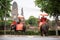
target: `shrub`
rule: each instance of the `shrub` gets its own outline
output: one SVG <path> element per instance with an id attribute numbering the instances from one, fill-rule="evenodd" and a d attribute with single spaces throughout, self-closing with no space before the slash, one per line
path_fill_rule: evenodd
<path id="1" fill-rule="evenodd" d="M 7 29 L 6 34 L 7 35 L 40 35 L 40 32 L 28 31 L 24 32 L 18 31 L 19 32 L 12 31 L 8 31 Z M 57 34 L 56 33 L 54 30 L 50 30 L 48 33 L 49 36 L 53 36 Z M 2 30 L 0 30 L 0 35 L 4 35 L 4 31 Z M 60 35 L 60 30 L 58 30 L 58 35 Z"/>

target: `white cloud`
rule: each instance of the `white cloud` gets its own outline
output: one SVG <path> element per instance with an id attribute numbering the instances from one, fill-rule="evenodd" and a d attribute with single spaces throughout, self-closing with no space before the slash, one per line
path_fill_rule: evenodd
<path id="1" fill-rule="evenodd" d="M 38 18 L 38 17 L 40 14 L 41 13 L 42 13 L 39 8 L 35 6 L 34 0 L 17 0 L 13 0 L 12 4 L 14 1 L 16 1 L 18 5 L 18 12 L 20 16 L 21 10 L 22 6 L 23 7 L 24 15 L 25 19 L 27 19 L 31 16 L 34 16 Z M 49 18 L 47 19 L 53 20 L 53 18 L 46 17 Z"/>
<path id="2" fill-rule="evenodd" d="M 27 19 L 31 16 L 33 16 L 38 17 L 38 16 L 40 13 L 40 9 L 39 8 L 35 6 L 34 0 L 13 0 L 13 2 L 16 1 L 18 5 L 18 12 L 20 15 L 21 11 L 22 6 L 23 7 L 24 15 L 25 19 Z"/>

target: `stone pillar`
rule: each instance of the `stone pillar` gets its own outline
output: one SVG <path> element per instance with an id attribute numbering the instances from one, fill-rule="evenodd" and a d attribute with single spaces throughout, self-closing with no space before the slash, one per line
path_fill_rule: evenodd
<path id="1" fill-rule="evenodd" d="M 16 2 L 13 2 L 12 6 L 12 10 L 11 15 L 13 21 L 18 21 L 18 17 L 17 19 L 18 15 L 18 7 Z"/>
<path id="2" fill-rule="evenodd" d="M 24 23 L 25 23 L 24 12 L 23 13 L 23 8 L 21 8 L 21 15 L 24 17 L 20 20 Z"/>

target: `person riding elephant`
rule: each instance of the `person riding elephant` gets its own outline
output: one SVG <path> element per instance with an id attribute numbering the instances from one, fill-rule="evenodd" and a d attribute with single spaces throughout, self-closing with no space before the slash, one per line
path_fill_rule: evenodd
<path id="1" fill-rule="evenodd" d="M 41 31 L 41 36 L 43 36 L 43 34 L 47 35 L 48 30 L 47 19 L 48 18 L 46 18 L 43 16 L 42 16 L 39 23 L 40 33 Z"/>

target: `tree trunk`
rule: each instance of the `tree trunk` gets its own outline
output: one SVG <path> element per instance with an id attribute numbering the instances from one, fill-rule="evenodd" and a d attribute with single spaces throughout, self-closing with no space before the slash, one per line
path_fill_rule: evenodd
<path id="1" fill-rule="evenodd" d="M 1 21 L 1 29 L 0 30 L 4 30 L 4 19 L 2 14 Z"/>
<path id="2" fill-rule="evenodd" d="M 58 20 L 58 16 L 57 14 L 55 19 L 56 27 L 56 36 L 58 36 L 58 31 L 57 27 L 58 25 L 57 24 Z"/>

